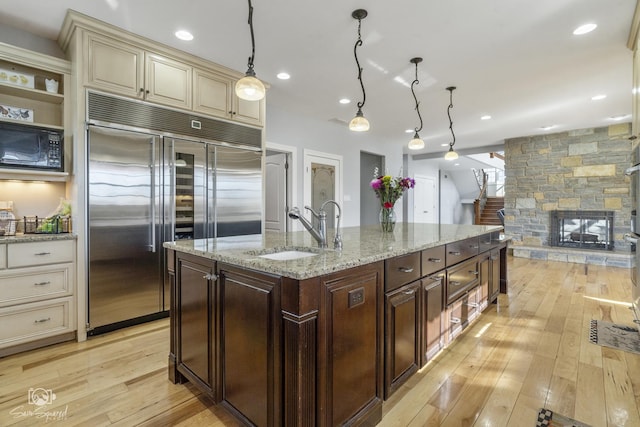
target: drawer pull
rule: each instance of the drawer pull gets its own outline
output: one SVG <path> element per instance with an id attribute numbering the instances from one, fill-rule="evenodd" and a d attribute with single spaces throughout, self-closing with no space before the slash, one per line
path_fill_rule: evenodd
<path id="1" fill-rule="evenodd" d="M 33 255 L 38 256 L 42 256 L 51 255 L 51 253 L 49 252 L 39 252 L 41 253 L 36 253 Z"/>
<path id="2" fill-rule="evenodd" d="M 450 321 L 455 324 L 459 324 L 461 323 L 461 319 L 456 317 L 451 317 Z"/>
<path id="3" fill-rule="evenodd" d="M 428 258 L 428 261 L 436 263 L 440 263 L 443 261 L 439 258 Z"/>
<path id="4" fill-rule="evenodd" d="M 450 251 L 449 254 L 452 255 L 456 256 L 460 256 L 462 254 L 458 251 Z"/>
<path id="5" fill-rule="evenodd" d="M 42 282 L 34 283 L 34 286 L 43 286 L 48 285 L 52 282 L 48 281 L 46 281 Z"/>
<path id="6" fill-rule="evenodd" d="M 47 318 L 37 320 L 36 319 L 34 323 L 37 324 L 45 323 L 46 322 L 51 321 L 51 317 Z"/>
<path id="7" fill-rule="evenodd" d="M 208 273 L 203 276 L 203 279 L 214 281 L 214 282 L 217 281 L 218 277 L 217 275 L 210 273 Z"/>
<path id="8" fill-rule="evenodd" d="M 449 284 L 452 286 L 460 286 L 461 284 L 461 282 L 459 281 L 449 281 Z"/>
<path id="9" fill-rule="evenodd" d="M 405 295 L 413 295 L 416 291 L 416 289 L 411 289 L 413 290 L 407 290 L 402 293 Z"/>
<path id="10" fill-rule="evenodd" d="M 406 267 L 399 267 L 398 270 L 405 273 L 409 273 L 413 272 L 414 268 Z"/>
<path id="11" fill-rule="evenodd" d="M 467 271 L 471 274 L 476 275 L 476 276 L 480 274 L 479 273 L 478 271 L 471 270 Z"/>
<path id="12" fill-rule="evenodd" d="M 466 304 L 468 307 L 477 308 L 479 307 L 479 304 L 477 303 L 468 303 Z"/>

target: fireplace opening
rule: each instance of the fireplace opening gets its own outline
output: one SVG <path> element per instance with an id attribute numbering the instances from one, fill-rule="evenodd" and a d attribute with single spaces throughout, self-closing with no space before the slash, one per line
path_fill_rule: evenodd
<path id="1" fill-rule="evenodd" d="M 614 211 L 560 210 L 551 211 L 550 232 L 550 237 L 549 242 L 550 246 L 600 250 L 614 250 L 614 236 L 613 232 L 614 220 Z"/>

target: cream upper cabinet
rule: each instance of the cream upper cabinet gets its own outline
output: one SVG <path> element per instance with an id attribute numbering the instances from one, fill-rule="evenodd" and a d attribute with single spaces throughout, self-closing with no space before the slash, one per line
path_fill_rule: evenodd
<path id="1" fill-rule="evenodd" d="M 145 91 L 145 99 L 149 101 L 172 106 L 191 109 L 192 83 L 192 67 L 186 64 L 155 54 L 145 53 L 146 70 Z"/>
<path id="2" fill-rule="evenodd" d="M 143 97 L 144 83 L 144 51 L 132 45 L 94 34 L 89 33 L 87 41 L 88 49 L 88 62 L 86 83 L 91 86 L 127 96 L 136 97 Z"/>
<path id="3" fill-rule="evenodd" d="M 235 94 L 235 80 L 225 75 L 199 69 L 194 69 L 194 96 L 193 110 L 199 112 L 229 119 L 248 124 L 259 126 L 264 126 L 264 100 L 258 101 L 248 101 L 238 98 Z"/>
<path id="4" fill-rule="evenodd" d="M 191 109 L 192 85 L 192 67 L 188 65 L 163 56 L 148 52 L 133 45 L 96 34 L 88 33 L 88 50 L 87 85 L 108 91 L 157 103 L 182 108 Z"/>

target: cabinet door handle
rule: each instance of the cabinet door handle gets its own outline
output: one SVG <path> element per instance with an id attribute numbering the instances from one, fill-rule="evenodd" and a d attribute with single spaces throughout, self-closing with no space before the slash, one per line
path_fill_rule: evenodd
<path id="1" fill-rule="evenodd" d="M 473 308 L 478 308 L 479 306 L 479 304 L 475 303 L 467 303 L 466 305 Z"/>
<path id="2" fill-rule="evenodd" d="M 450 322 L 451 320 L 451 323 L 457 324 L 461 323 L 461 322 L 460 318 L 455 317 L 451 317 Z"/>
<path id="3" fill-rule="evenodd" d="M 479 272 L 477 271 L 471 270 L 467 271 L 472 274 L 477 276 L 478 274 L 479 276 Z"/>
<path id="4" fill-rule="evenodd" d="M 403 294 L 406 295 L 413 295 L 416 291 L 416 289 L 413 289 L 409 290 L 403 291 Z"/>
<path id="5" fill-rule="evenodd" d="M 36 253 L 33 255 L 40 256 L 44 256 L 52 254 L 49 252 L 39 252 L 41 253 Z"/>
<path id="6" fill-rule="evenodd" d="M 42 282 L 34 283 L 34 286 L 43 286 L 48 285 L 52 282 L 48 281 L 46 281 Z"/>
<path id="7" fill-rule="evenodd" d="M 478 245 L 470 245 L 469 247 L 472 249 L 478 249 Z"/>
<path id="8" fill-rule="evenodd" d="M 218 277 L 216 274 L 210 273 L 208 273 L 203 276 L 204 279 L 214 281 L 214 282 L 217 281 Z"/>
<path id="9" fill-rule="evenodd" d="M 414 268 L 406 267 L 399 267 L 398 270 L 405 273 L 409 273 L 413 272 Z"/>
<path id="10" fill-rule="evenodd" d="M 140 88 L 139 91 L 142 95 L 144 92 L 144 88 Z"/>
<path id="11" fill-rule="evenodd" d="M 50 316 L 49 318 L 46 318 L 37 320 L 36 319 L 34 323 L 37 324 L 39 324 L 47 322 L 51 320 Z"/>
<path id="12" fill-rule="evenodd" d="M 458 251 L 450 251 L 449 254 L 456 256 L 458 256 L 462 254 Z"/>
<path id="13" fill-rule="evenodd" d="M 443 261 L 439 258 L 428 258 L 428 261 L 436 263 L 440 263 Z"/>

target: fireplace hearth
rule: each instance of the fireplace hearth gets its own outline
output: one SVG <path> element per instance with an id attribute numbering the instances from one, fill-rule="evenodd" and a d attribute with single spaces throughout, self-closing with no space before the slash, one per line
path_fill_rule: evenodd
<path id="1" fill-rule="evenodd" d="M 613 231 L 614 221 L 614 211 L 564 210 L 551 211 L 550 218 L 550 227 L 549 246 L 602 250 L 614 250 L 614 235 Z"/>

